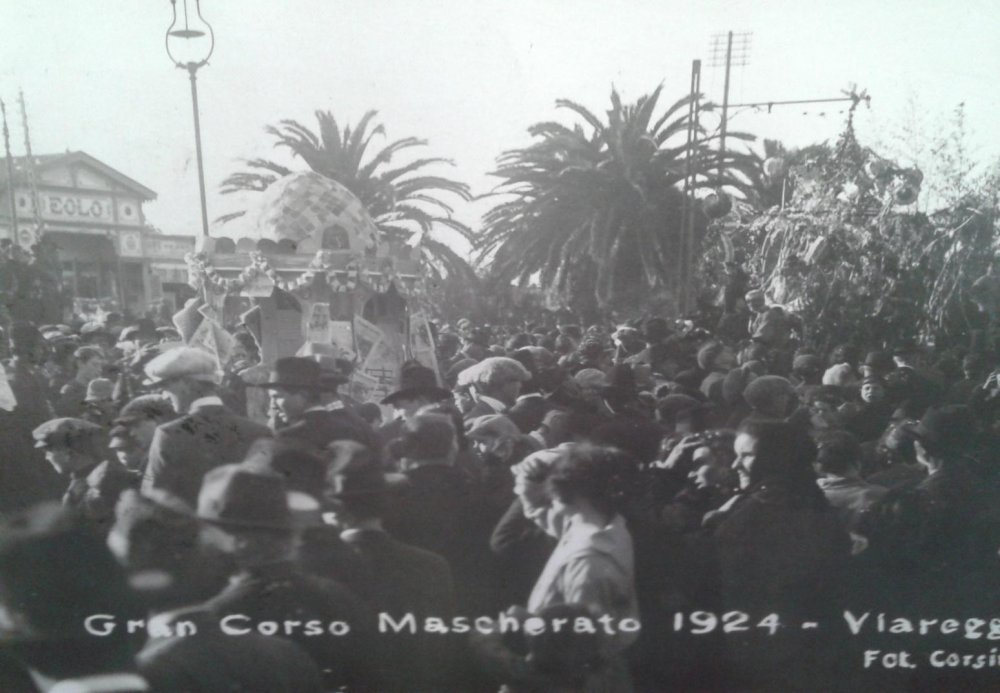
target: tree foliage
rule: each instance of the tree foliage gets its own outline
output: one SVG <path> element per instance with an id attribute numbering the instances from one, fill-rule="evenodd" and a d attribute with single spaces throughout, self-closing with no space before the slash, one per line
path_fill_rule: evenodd
<path id="1" fill-rule="evenodd" d="M 343 185 L 361 200 L 384 235 L 390 239 L 409 241 L 415 236 L 431 274 L 440 277 L 455 275 L 471 281 L 477 276 L 468 263 L 443 242 L 431 236 L 436 230 L 447 229 L 471 240 L 472 231 L 454 217 L 453 199 L 470 200 L 469 185 L 428 171 L 439 165 L 453 165 L 452 161 L 438 157 L 419 157 L 398 165 L 393 164 L 403 151 L 427 146 L 427 140 L 409 137 L 393 141 L 378 150 L 372 147 L 373 140 L 386 134 L 385 125 L 373 123 L 378 112 L 370 109 L 353 128 L 349 123 L 341 128 L 331 111 L 319 111 L 315 113 L 319 126 L 317 133 L 296 120 L 284 120 L 275 126 L 267 126 L 264 131 L 274 139 L 274 147 L 289 151 L 293 159 L 301 159 L 310 169 Z M 246 191 L 263 191 L 278 179 L 293 172 L 291 168 L 272 160 L 257 158 L 244 161 L 248 170 L 233 173 L 222 182 L 221 193 L 228 194 Z M 219 218 L 224 222 L 240 217 L 245 211 L 238 211 Z"/>
<path id="2" fill-rule="evenodd" d="M 552 121 L 536 123 L 527 130 L 535 141 L 527 147 L 503 152 L 492 175 L 502 179 L 493 194 L 500 200 L 484 217 L 484 228 L 476 243 L 481 263 L 489 265 L 490 278 L 497 283 L 527 285 L 536 275 L 552 302 L 586 313 L 595 309 L 635 307 L 655 294 L 677 294 L 679 289 L 681 221 L 684 202 L 683 183 L 689 165 L 697 188 L 751 191 L 747 173 L 759 165 L 750 155 L 729 151 L 722 158 L 712 145 L 717 136 L 698 130 L 692 147 L 687 146 L 690 97 L 678 100 L 657 115 L 660 88 L 630 104 L 623 103 L 617 91 L 611 92 L 611 107 L 603 120 L 579 103 L 560 99 L 555 105 L 573 114 L 574 122 L 568 125 Z M 697 249 L 707 220 L 697 207 L 694 242 Z M 729 133 L 730 140 L 752 140 L 748 134 Z"/>
<path id="3" fill-rule="evenodd" d="M 821 348 L 845 340 L 872 346 L 891 343 L 897 339 L 921 337 L 939 344 L 968 344 L 969 331 L 987 327 L 986 317 L 976 306 L 973 284 L 989 270 L 997 246 L 997 186 L 986 184 L 953 200 L 948 207 L 930 216 L 918 211 L 918 194 L 923 176 L 918 169 L 904 168 L 856 142 L 851 120 L 835 146 L 812 150 L 812 158 L 789 168 L 795 192 L 784 207 L 773 207 L 752 216 L 734 230 L 714 229 L 728 243 L 745 253 L 750 271 L 773 299 L 801 315 L 811 342 Z"/>

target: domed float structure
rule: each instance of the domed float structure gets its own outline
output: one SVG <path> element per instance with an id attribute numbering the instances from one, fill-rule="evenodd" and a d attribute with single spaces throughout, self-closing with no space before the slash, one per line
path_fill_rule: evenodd
<path id="1" fill-rule="evenodd" d="M 187 258 L 190 284 L 221 310 L 223 323 L 242 322 L 258 336 L 264 367 L 279 358 L 304 353 L 322 353 L 354 363 L 348 394 L 361 401 L 376 401 L 393 389 L 401 363 L 412 357 L 436 369 L 431 334 L 428 326 L 419 251 L 401 242 L 385 240 L 361 201 L 342 184 L 313 172 L 300 172 L 279 179 L 258 196 L 246 214 L 230 223 L 234 235 L 199 239 L 198 251 Z"/>

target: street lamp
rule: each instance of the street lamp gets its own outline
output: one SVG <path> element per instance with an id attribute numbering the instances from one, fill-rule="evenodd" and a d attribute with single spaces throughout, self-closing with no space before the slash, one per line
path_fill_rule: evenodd
<path id="1" fill-rule="evenodd" d="M 190 17 L 188 8 L 189 0 L 181 0 L 183 5 L 183 26 L 178 26 L 177 0 L 171 0 L 173 19 L 165 34 L 165 46 L 168 55 L 178 68 L 186 69 L 190 76 L 200 197 L 203 229 L 203 235 L 207 237 L 209 233 L 203 165 L 196 77 L 197 70 L 208 63 L 214 49 L 214 33 L 212 28 L 202 16 L 200 10 L 200 0 L 193 0 L 195 17 Z"/>

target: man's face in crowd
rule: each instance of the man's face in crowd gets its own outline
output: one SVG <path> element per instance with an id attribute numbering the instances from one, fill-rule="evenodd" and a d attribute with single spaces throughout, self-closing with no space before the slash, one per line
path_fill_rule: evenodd
<path id="1" fill-rule="evenodd" d="M 45 451 L 45 459 L 55 470 L 61 474 L 65 474 L 72 471 L 71 454 L 67 448 L 47 448 Z"/>
<path id="2" fill-rule="evenodd" d="M 866 383 L 862 385 L 860 393 L 862 400 L 867 403 L 873 403 L 881 401 L 885 398 L 885 391 L 883 387 L 876 383 Z"/>
<path id="3" fill-rule="evenodd" d="M 428 402 L 421 398 L 405 398 L 397 400 L 393 405 L 396 416 L 409 420 L 413 418 L 421 407 L 425 406 Z"/>
<path id="4" fill-rule="evenodd" d="M 305 393 L 300 390 L 293 390 L 279 387 L 270 390 L 270 397 L 272 405 L 287 423 L 291 423 L 300 419 L 305 411 L 311 406 Z"/>
<path id="5" fill-rule="evenodd" d="M 829 402 L 821 401 L 816 401 L 810 407 L 810 421 L 813 427 L 817 429 L 826 429 L 837 428 L 840 423 L 840 417 L 835 405 Z"/>
<path id="6" fill-rule="evenodd" d="M 756 454 L 757 442 L 755 438 L 745 433 L 740 433 L 736 438 L 734 442 L 734 447 L 735 459 L 733 463 L 733 467 L 739 475 L 740 487 L 746 490 L 750 485 L 750 473 L 755 461 Z"/>

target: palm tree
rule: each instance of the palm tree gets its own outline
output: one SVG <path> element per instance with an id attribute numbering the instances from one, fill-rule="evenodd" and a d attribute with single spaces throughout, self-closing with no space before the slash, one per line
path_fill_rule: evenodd
<path id="1" fill-rule="evenodd" d="M 708 145 L 717 137 L 700 131 L 690 149 L 686 142 L 690 96 L 675 102 L 654 121 L 660 88 L 627 106 L 613 89 L 606 123 L 577 102 L 557 100 L 556 107 L 570 110 L 579 120 L 570 127 L 557 122 L 539 122 L 527 130 L 537 140 L 525 148 L 503 152 L 493 175 L 502 179 L 493 194 L 504 198 L 484 216 L 484 228 L 476 243 L 480 262 L 488 266 L 493 281 L 525 285 L 537 277 L 547 292 L 561 303 L 579 308 L 648 304 L 651 295 L 668 293 L 677 298 L 681 271 L 680 234 L 684 198 L 683 185 L 689 163 L 696 188 L 750 190 L 749 172 L 759 165 L 750 155 L 728 151 L 722 156 Z M 699 206 L 696 210 L 695 248 L 708 222 Z M 742 133 L 728 133 L 730 139 L 754 139 Z"/>
<path id="2" fill-rule="evenodd" d="M 386 238 L 407 240 L 418 234 L 417 241 L 430 272 L 438 278 L 452 276 L 475 280 L 475 272 L 463 258 L 446 244 L 431 235 L 438 228 L 450 229 L 471 240 L 473 231 L 453 217 L 454 210 L 447 200 L 449 195 L 467 201 L 471 199 L 468 185 L 445 177 L 426 173 L 427 167 L 439 164 L 453 165 L 452 161 L 438 157 L 418 158 L 396 167 L 390 166 L 395 156 L 403 150 L 426 146 L 428 141 L 412 137 L 397 140 L 372 153 L 368 150 L 373 139 L 386 133 L 383 124 L 371 126 L 378 111 L 369 110 L 353 128 L 348 124 L 341 129 L 332 112 L 319 110 L 315 114 L 319 124 L 318 134 L 296 120 L 283 120 L 276 126 L 267 126 L 264 131 L 275 139 L 274 147 L 288 149 L 294 158 L 301 158 L 311 170 L 341 183 L 361 200 Z M 257 158 L 243 161 L 249 170 L 233 173 L 222 182 L 220 189 L 223 194 L 247 191 L 263 191 L 281 177 L 294 172 L 289 168 L 272 160 Z M 223 223 L 244 215 L 245 211 L 238 211 L 218 218 Z"/>

